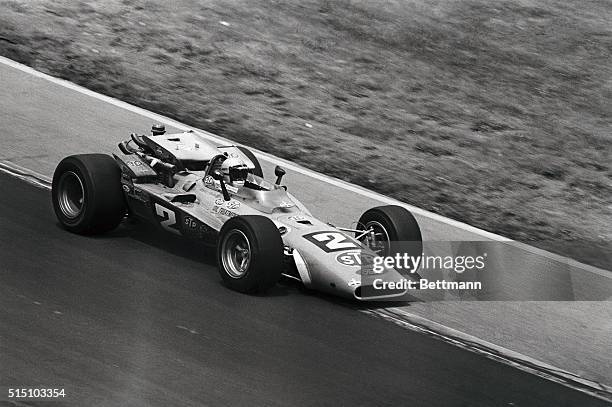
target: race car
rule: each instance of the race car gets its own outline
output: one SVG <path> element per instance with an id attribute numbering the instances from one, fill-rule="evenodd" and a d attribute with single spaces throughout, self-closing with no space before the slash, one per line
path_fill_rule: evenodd
<path id="1" fill-rule="evenodd" d="M 196 131 L 167 134 L 163 125 L 154 125 L 150 135 L 131 134 L 129 140 L 119 143 L 120 154 L 82 154 L 65 157 L 57 166 L 52 180 L 52 204 L 59 222 L 66 230 L 79 234 L 100 234 L 115 229 L 127 216 L 142 219 L 158 225 L 168 232 L 215 246 L 219 273 L 227 287 L 243 293 L 263 293 L 275 285 L 282 276 L 301 282 L 305 287 L 353 299 L 386 299 L 405 295 L 407 289 L 379 282 L 396 283 L 406 279 L 417 279 L 416 269 L 401 273 L 386 265 L 373 266 L 377 257 L 392 256 L 400 253 L 421 254 L 422 240 L 418 223 L 409 211 L 399 206 L 381 206 L 367 210 L 351 228 L 337 227 L 317 219 L 283 184 L 284 169 L 276 165 L 274 182 L 264 179 L 261 165 L 253 153 L 244 147 L 233 145 L 217 145 Z"/>

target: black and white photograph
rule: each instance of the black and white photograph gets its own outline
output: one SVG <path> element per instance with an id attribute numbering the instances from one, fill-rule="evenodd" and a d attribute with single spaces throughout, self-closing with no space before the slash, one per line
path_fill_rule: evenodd
<path id="1" fill-rule="evenodd" d="M 612 1 L 601 0 L 0 0 L 0 407 L 282 406 L 567 407 L 612 406 Z"/>

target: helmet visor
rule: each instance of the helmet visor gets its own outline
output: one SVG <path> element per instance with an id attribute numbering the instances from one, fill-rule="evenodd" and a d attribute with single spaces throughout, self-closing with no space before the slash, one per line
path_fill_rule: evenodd
<path id="1" fill-rule="evenodd" d="M 237 181 L 245 181 L 247 177 L 248 173 L 248 168 L 246 167 L 230 167 L 229 169 L 229 173 L 230 179 L 232 182 Z"/>

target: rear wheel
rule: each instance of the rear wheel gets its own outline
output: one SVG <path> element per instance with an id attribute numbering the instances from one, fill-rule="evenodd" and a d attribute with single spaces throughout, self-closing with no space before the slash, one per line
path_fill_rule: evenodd
<path id="1" fill-rule="evenodd" d="M 219 272 L 225 284 L 231 289 L 245 293 L 261 293 L 274 286 L 281 276 L 283 259 L 283 244 L 281 236 L 275 224 L 268 218 L 261 216 L 239 216 L 230 219 L 222 226 L 217 247 L 217 256 Z"/>
<path id="2" fill-rule="evenodd" d="M 402 207 L 394 205 L 382 206 L 371 208 L 361 216 L 358 222 L 358 229 L 370 231 L 367 233 L 358 232 L 356 235 L 360 240 L 374 251 L 380 256 L 393 256 L 406 253 L 410 256 L 419 256 L 422 252 L 422 236 L 418 223 L 414 217 L 409 211 Z"/>
<path id="3" fill-rule="evenodd" d="M 53 176 L 52 187 L 52 201 L 55 213 L 61 225 L 66 229 L 72 232 L 82 234 L 97 234 L 106 232 L 116 228 L 126 214 L 126 205 L 120 181 L 121 172 L 114 159 L 107 155 L 99 154 L 86 154 L 66 157 L 57 166 Z"/>
<path id="4" fill-rule="evenodd" d="M 249 158 L 249 160 L 253 163 L 255 167 L 253 171 L 254 176 L 255 175 L 263 178 L 263 172 L 260 164 L 258 160 L 252 152 L 248 149 L 246 147 L 238 146 L 238 149 Z"/>

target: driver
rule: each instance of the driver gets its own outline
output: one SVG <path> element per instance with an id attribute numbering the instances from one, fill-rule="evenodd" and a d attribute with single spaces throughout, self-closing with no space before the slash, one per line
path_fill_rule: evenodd
<path id="1" fill-rule="evenodd" d="M 246 164 L 241 160 L 237 158 L 228 158 L 224 160 L 221 166 L 221 172 L 223 176 L 226 185 L 230 185 L 236 187 L 240 187 L 244 186 L 245 182 L 250 171 Z"/>

